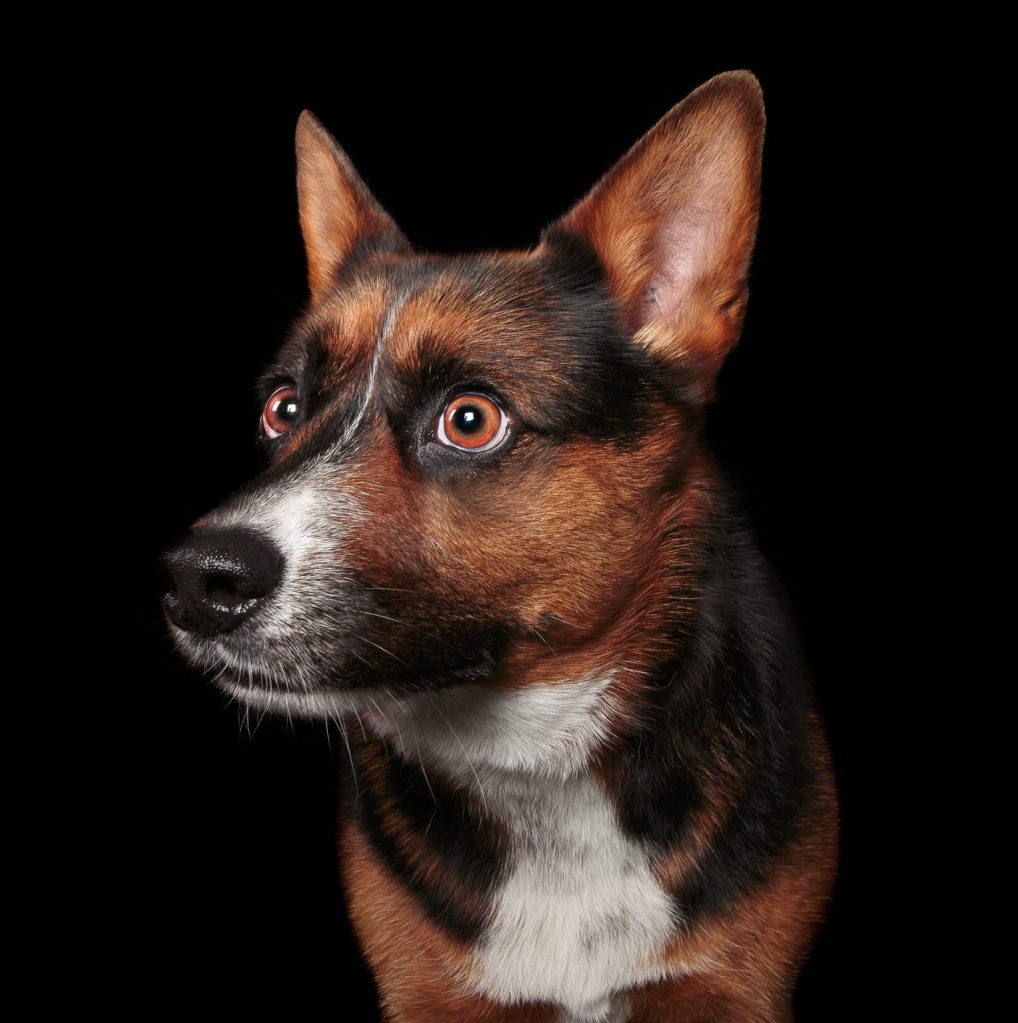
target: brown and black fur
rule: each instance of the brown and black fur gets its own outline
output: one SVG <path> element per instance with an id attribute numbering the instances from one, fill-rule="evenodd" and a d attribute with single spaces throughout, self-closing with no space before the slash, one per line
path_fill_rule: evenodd
<path id="1" fill-rule="evenodd" d="M 263 400 L 281 381 L 295 382 L 302 412 L 291 433 L 266 443 L 267 468 L 230 506 L 283 487 L 316 455 L 342 460 L 342 491 L 357 495 L 360 519 L 346 526 L 344 573 L 328 617 L 311 624 L 304 666 L 319 692 L 402 695 L 471 683 L 499 690 L 588 676 L 604 664 L 620 665 L 611 733 L 588 764 L 615 806 L 619 827 L 651 852 L 654 873 L 684 916 L 666 954 L 677 962 L 710 962 L 710 969 L 628 991 L 624 1020 L 789 1021 L 794 982 L 824 913 L 836 866 L 837 809 L 830 761 L 789 610 L 735 499 L 703 441 L 703 419 L 718 370 L 741 330 L 758 208 L 764 117 L 759 85 L 747 71 L 713 78 L 670 111 L 568 214 L 546 228 L 534 249 L 449 256 L 416 251 L 370 194 L 345 155 L 312 116 L 303 114 L 297 136 L 301 221 L 308 252 L 311 303 L 261 383 Z M 507 870 L 507 834 L 475 793 L 421 758 L 399 756 L 391 738 L 355 727 L 341 819 L 341 871 L 352 919 L 391 1021 L 558 1021 L 562 1014 L 551 1004 L 504 1005 L 465 991 L 448 980 L 484 933 L 492 891 Z M 487 456 L 444 450 L 432 438 L 434 418 L 453 394 L 474 388 L 500 395 L 514 418 L 513 442 Z M 710 221 L 692 269 L 678 256 L 680 285 L 662 269 L 662 247 L 676 246 Z M 378 390 L 367 421 L 343 441 L 370 391 Z M 193 639 L 189 654 L 210 663 L 212 640 Z M 388 339 L 373 379 L 370 370 L 382 332 Z M 215 640 L 243 649 L 240 631 Z M 195 524 L 197 533 L 218 527 L 215 517 Z"/>

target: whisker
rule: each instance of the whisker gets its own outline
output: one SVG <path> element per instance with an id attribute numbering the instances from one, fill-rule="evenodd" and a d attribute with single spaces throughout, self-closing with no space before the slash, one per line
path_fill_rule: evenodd
<path id="1" fill-rule="evenodd" d="M 387 714 L 382 710 L 374 699 L 368 693 L 368 698 L 372 704 L 382 717 L 390 722 L 396 730 L 399 738 L 401 749 L 404 759 L 406 758 L 406 752 L 400 728 L 394 716 Z"/>
<path id="2" fill-rule="evenodd" d="M 449 720 L 442 711 L 432 695 L 428 693 L 428 697 L 433 707 L 446 723 L 461 749 L 475 779 L 484 807 L 486 814 L 488 811 L 486 796 L 477 773 L 471 761 L 464 745 Z"/>
<path id="3" fill-rule="evenodd" d="M 414 726 L 414 739 L 418 755 L 426 785 L 436 807 L 438 806 L 438 802 L 431 785 L 426 770 L 423 757 L 420 748 L 417 733 L 416 723 Z"/>
<path id="4" fill-rule="evenodd" d="M 359 804 L 359 791 L 358 776 L 346 730 L 341 718 L 337 714 L 336 722 L 340 729 L 347 751 L 351 769 L 351 774 L 355 790 L 355 801 Z"/>
<path id="5" fill-rule="evenodd" d="M 348 651 L 364 664 L 370 668 L 372 667 L 369 661 L 352 649 Z"/>
<path id="6" fill-rule="evenodd" d="M 545 617 L 551 618 L 563 624 L 571 627 L 580 629 L 588 632 L 592 627 L 568 621 L 553 613 L 549 612 L 544 612 Z"/>
<path id="7" fill-rule="evenodd" d="M 418 678 L 423 680 L 423 676 L 415 669 L 389 650 L 382 646 L 365 637 L 357 636 L 356 638 L 373 646 L 394 659 L 416 675 Z"/>
<path id="8" fill-rule="evenodd" d="M 548 648 L 556 659 L 559 659 L 557 652 L 550 644 L 542 633 L 534 626 L 533 631 L 538 637 Z"/>
<path id="9" fill-rule="evenodd" d="M 395 622 L 401 625 L 407 625 L 408 623 L 404 622 L 397 618 L 382 614 L 361 609 L 353 608 L 352 610 L 358 613 L 381 618 Z"/>
<path id="10" fill-rule="evenodd" d="M 356 707 L 352 706 L 351 708 L 353 711 L 357 719 L 360 726 L 365 744 L 368 743 L 368 738 L 364 726 L 363 722 Z"/>
<path id="11" fill-rule="evenodd" d="M 350 609 L 357 613 L 381 618 L 395 623 L 406 628 L 412 629 L 423 634 L 440 641 L 441 637 L 432 631 L 427 629 L 420 625 L 402 620 L 398 618 L 378 613 L 356 608 Z"/>

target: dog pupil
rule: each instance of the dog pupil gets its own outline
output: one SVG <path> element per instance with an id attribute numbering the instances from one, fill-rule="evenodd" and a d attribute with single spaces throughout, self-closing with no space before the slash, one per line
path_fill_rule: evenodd
<path id="1" fill-rule="evenodd" d="M 474 406 L 462 406 L 455 411 L 454 416 L 454 422 L 457 429 L 465 433 L 470 433 L 476 431 L 482 424 L 483 417 L 481 411 Z"/>
<path id="2" fill-rule="evenodd" d="M 297 403 L 291 400 L 282 402 L 279 406 L 277 412 L 283 419 L 291 419 L 296 417 L 297 411 Z"/>

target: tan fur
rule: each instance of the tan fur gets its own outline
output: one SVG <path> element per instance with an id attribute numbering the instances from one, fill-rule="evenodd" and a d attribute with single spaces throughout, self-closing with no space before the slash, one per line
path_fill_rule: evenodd
<path id="1" fill-rule="evenodd" d="M 365 185 L 346 154 L 310 111 L 304 111 L 299 118 L 296 135 L 300 221 L 308 259 L 308 281 L 313 300 L 317 302 L 327 295 L 335 283 L 337 272 L 356 244 L 367 239 L 384 239 L 395 246 L 406 242 L 389 216 L 378 204 Z"/>
<path id="2" fill-rule="evenodd" d="M 629 1023 L 788 1023 L 791 1019 L 791 999 L 794 979 L 821 922 L 833 885 L 837 852 L 838 812 L 829 750 L 815 716 L 812 721 L 814 751 L 820 770 L 820 782 L 805 813 L 811 824 L 785 851 L 769 881 L 739 901 L 721 918 L 713 917 L 676 938 L 666 956 L 681 973 L 692 968 L 693 973 L 634 992 L 629 997 Z M 549 1006 L 505 1007 L 475 996 L 456 995 L 457 977 L 466 975 L 468 950 L 452 941 L 424 917 L 412 896 L 379 866 L 357 829 L 345 822 L 342 826 L 341 858 L 343 879 L 354 926 L 382 991 L 387 1020 L 393 1023 L 430 1023 L 455 1019 L 470 1023 L 559 1023 L 560 1015 Z M 662 877 L 683 876 L 689 864 L 670 861 L 657 865 Z"/>
<path id="3" fill-rule="evenodd" d="M 362 836 L 345 815 L 341 820 L 340 856 L 343 882 L 353 926 L 379 986 L 386 1023 L 449 1023 L 454 1020 L 464 1023 L 557 1023 L 558 1013 L 548 1006 L 503 1007 L 480 996 L 457 994 L 456 977 L 467 971 L 467 950 L 456 944 L 426 919 L 413 897 L 378 864 Z"/>
<path id="4" fill-rule="evenodd" d="M 351 525 L 344 556 L 359 575 L 390 592 L 392 613 L 418 619 L 458 611 L 466 585 L 477 616 L 518 622 L 521 628 L 489 686 L 517 686 L 587 677 L 604 666 L 623 666 L 611 683 L 620 734 L 646 710 L 641 679 L 660 657 L 669 624 L 687 617 L 697 603 L 692 571 L 702 558 L 700 526 L 710 518 L 717 481 L 711 458 L 697 438 L 698 418 L 662 404 L 656 427 L 627 448 L 575 435 L 548 449 L 537 467 L 526 460 L 530 436 L 480 478 L 439 480 L 402 462 L 391 432 L 379 418 L 344 469 L 343 487 L 357 493 L 363 516 Z M 764 117 L 758 82 L 744 71 L 715 77 L 674 107 L 559 223 L 584 237 L 598 254 L 634 342 L 664 362 L 694 370 L 705 402 L 724 356 L 739 337 L 748 291 L 748 266 L 757 224 Z M 774 1023 L 789 1020 L 793 981 L 820 921 L 835 873 L 837 810 L 827 748 L 815 720 L 812 750 L 822 778 L 812 794 L 803 835 L 784 849 L 769 878 L 720 917 L 711 916 L 675 938 L 668 960 L 692 974 L 631 994 L 632 1023 L 672 1020 Z M 416 259 L 342 153 L 308 114 L 298 130 L 302 226 L 307 240 L 313 314 L 325 328 L 332 360 L 326 374 L 338 401 L 366 371 L 393 295 L 367 284 L 367 272 L 335 291 L 337 269 L 363 239 L 390 238 L 365 267 Z M 517 367 L 525 367 L 552 389 L 569 385 L 543 343 L 534 265 L 547 253 L 541 244 L 531 251 L 487 253 L 493 279 L 513 286 L 468 289 L 452 269 L 405 299 L 391 323 L 384 358 L 393 374 L 424 375 L 433 360 L 453 356 L 490 366 L 494 384 L 511 388 Z M 391 1023 L 458 1020 L 551 1023 L 560 1017 L 548 1006 L 510 1008 L 455 993 L 468 952 L 434 926 L 398 880 L 385 874 L 358 830 L 342 824 L 343 879 L 355 928 L 377 979 Z M 693 818 L 684 846 L 652 864 L 660 883 L 674 891 L 710 847 L 739 798 L 740 773 L 704 780 L 706 805 Z M 440 878 L 446 890 L 459 890 L 439 859 L 411 835 L 378 775 L 380 813 L 386 833 L 421 877 Z M 537 397 L 520 388 L 515 397 L 523 418 L 540 413 Z M 610 791 L 613 768 L 608 748 L 597 768 Z M 291 453 L 313 436 L 294 431 Z M 376 753 L 365 752 L 368 782 Z M 662 483 L 682 476 L 678 491 Z"/>
<path id="5" fill-rule="evenodd" d="M 378 983 L 388 1023 L 552 1023 L 609 1013 L 630 1023 L 788 1023 L 794 984 L 832 891 L 837 851 L 838 810 L 829 750 L 806 691 L 796 642 L 768 571 L 703 439 L 704 409 L 723 359 L 740 335 L 757 220 L 765 117 L 759 82 L 746 71 L 716 76 L 676 105 L 531 249 L 446 256 L 413 250 L 327 131 L 306 111 L 297 127 L 298 190 L 312 301 L 262 384 L 293 389 L 292 429 L 262 430 L 269 465 L 263 476 L 195 524 L 194 535 L 167 556 L 178 583 L 165 606 L 192 661 L 222 668 L 216 683 L 246 703 L 321 716 L 358 714 L 362 731 L 349 748 L 351 776 L 340 818 L 341 871 L 352 923 Z M 465 450 L 437 427 L 456 396 L 482 390 L 505 429 L 490 449 Z"/>

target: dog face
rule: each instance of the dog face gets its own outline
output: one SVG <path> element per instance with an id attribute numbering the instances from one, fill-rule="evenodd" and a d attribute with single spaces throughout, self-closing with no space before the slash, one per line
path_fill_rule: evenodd
<path id="1" fill-rule="evenodd" d="M 655 616 L 668 616 L 667 600 L 653 600 L 664 561 L 687 556 L 694 585 L 695 551 L 684 552 L 683 524 L 701 514 L 699 425 L 718 367 L 741 330 L 757 215 L 764 118 L 758 82 L 744 71 L 713 78 L 668 112 L 568 214 L 546 228 L 534 249 L 450 256 L 416 252 L 368 191 L 342 150 L 308 112 L 297 129 L 299 210 L 308 259 L 311 302 L 262 381 L 265 472 L 193 526 L 189 538 L 165 556 L 174 584 L 163 604 L 178 646 L 195 663 L 218 670 L 218 685 L 248 703 L 312 715 L 336 713 L 375 691 L 397 696 L 472 682 L 493 687 L 584 675 L 634 659 L 633 643 Z"/>

